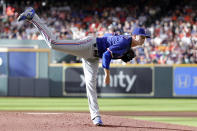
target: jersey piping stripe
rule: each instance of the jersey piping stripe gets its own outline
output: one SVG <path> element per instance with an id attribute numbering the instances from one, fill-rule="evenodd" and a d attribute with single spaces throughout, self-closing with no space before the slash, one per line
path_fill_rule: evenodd
<path id="1" fill-rule="evenodd" d="M 107 49 L 110 53 L 113 59 L 113 54 L 111 50 L 108 48 Z"/>
<path id="2" fill-rule="evenodd" d="M 39 29 L 43 31 L 43 33 L 48 40 L 51 40 L 52 43 L 53 44 L 55 44 L 55 41 L 52 40 L 51 39 L 47 34 L 39 25 L 40 24 L 35 23 L 37 22 L 33 20 L 32 21 Z"/>
<path id="3" fill-rule="evenodd" d="M 57 45 L 80 45 L 80 43 L 54 43 Z"/>
<path id="4" fill-rule="evenodd" d="M 58 43 L 52 40 L 42 28 L 41 25 L 40 27 L 38 23 L 35 23 L 37 22 L 32 20 L 32 21 L 37 27 L 38 25 L 38 29 L 39 27 L 43 32 L 45 36 L 46 36 L 49 41 L 50 39 L 52 43 L 56 45 L 80 45 L 80 43 Z"/>

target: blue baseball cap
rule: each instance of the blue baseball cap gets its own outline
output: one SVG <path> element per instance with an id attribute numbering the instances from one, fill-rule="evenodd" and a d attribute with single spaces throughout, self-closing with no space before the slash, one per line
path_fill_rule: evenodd
<path id="1" fill-rule="evenodd" d="M 134 29 L 132 33 L 132 35 L 139 35 L 144 36 L 148 38 L 150 38 L 150 35 L 146 33 L 144 28 L 138 27 L 134 28 Z"/>

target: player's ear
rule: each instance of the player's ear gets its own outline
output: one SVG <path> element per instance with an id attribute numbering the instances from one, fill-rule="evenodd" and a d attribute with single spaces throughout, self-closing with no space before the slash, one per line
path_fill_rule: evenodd
<path id="1" fill-rule="evenodd" d="M 133 36 L 136 40 L 136 35 L 134 35 Z"/>
<path id="2" fill-rule="evenodd" d="M 132 41 L 131 47 L 134 47 L 139 45 L 139 43 L 133 36 L 134 40 L 133 38 Z"/>

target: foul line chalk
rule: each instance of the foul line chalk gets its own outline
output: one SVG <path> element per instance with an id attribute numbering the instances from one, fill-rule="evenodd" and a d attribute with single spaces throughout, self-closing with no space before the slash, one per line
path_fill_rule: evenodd
<path id="1" fill-rule="evenodd" d="M 42 112 L 29 112 L 24 114 L 35 115 L 52 115 L 63 114 L 65 113 L 54 113 L 50 112 L 52 113 Z"/>

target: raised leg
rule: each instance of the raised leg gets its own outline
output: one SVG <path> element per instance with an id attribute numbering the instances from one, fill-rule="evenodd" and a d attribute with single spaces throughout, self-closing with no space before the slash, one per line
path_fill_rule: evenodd
<path id="1" fill-rule="evenodd" d="M 31 8 L 28 8 L 19 16 L 18 21 L 26 20 L 34 24 L 34 25 L 42 35 L 49 47 L 59 51 L 65 52 L 65 53 L 73 55 L 84 58 L 92 58 L 93 56 L 93 44 L 96 43 L 96 38 L 91 37 L 87 37 L 83 39 L 79 40 L 60 40 L 56 39 L 56 37 L 50 30 L 46 25 L 38 16 L 35 12 L 34 9 L 30 7 Z"/>

